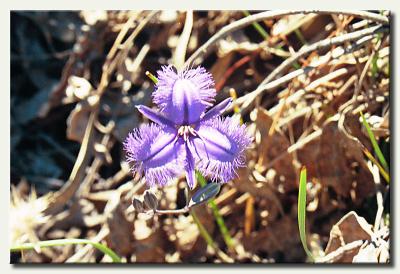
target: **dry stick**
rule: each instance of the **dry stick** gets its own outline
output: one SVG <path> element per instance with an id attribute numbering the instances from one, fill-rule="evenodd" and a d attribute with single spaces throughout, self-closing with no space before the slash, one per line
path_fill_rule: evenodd
<path id="1" fill-rule="evenodd" d="M 238 99 L 238 103 L 244 102 L 241 108 L 242 115 L 246 111 L 247 111 L 256 98 L 264 92 L 273 89 L 273 87 L 279 86 L 279 81 L 286 82 L 304 73 L 307 73 L 311 70 L 315 68 L 311 66 L 301 69 L 300 69 L 286 75 L 270 83 L 271 80 L 288 68 L 295 62 L 304 55 L 308 53 L 316 50 L 320 50 L 334 45 L 342 44 L 346 42 L 359 39 L 366 36 L 370 39 L 371 34 L 378 32 L 381 28 L 381 26 L 375 26 L 370 28 L 346 34 L 333 38 L 329 38 L 304 47 L 299 51 L 291 57 L 287 59 L 280 65 L 266 78 L 263 81 L 256 90 Z M 358 47 L 359 43 L 355 46 Z"/>
<path id="2" fill-rule="evenodd" d="M 302 68 L 292 72 L 280 78 L 265 85 L 261 85 L 255 90 L 241 97 L 236 100 L 236 104 L 241 106 L 240 110 L 241 114 L 243 114 L 254 100 L 261 94 L 266 91 L 272 90 L 273 89 L 292 80 L 300 75 L 307 73 L 313 69 L 313 67 L 309 67 Z M 232 110 L 233 106 L 231 106 L 226 110 L 228 111 Z"/>
<path id="3" fill-rule="evenodd" d="M 375 183 L 376 190 L 377 210 L 377 211 L 374 224 L 374 230 L 375 234 L 379 230 L 384 209 L 383 202 L 383 197 L 382 193 L 380 189 L 381 185 L 380 175 L 379 172 L 379 168 L 371 162 L 370 161 L 367 165 L 371 172 Z"/>
<path id="4" fill-rule="evenodd" d="M 186 14 L 185 24 L 177 46 L 175 50 L 173 58 L 173 62 L 174 64 L 177 69 L 181 69 L 183 66 L 185 62 L 185 57 L 193 25 L 193 11 L 187 11 Z"/>
<path id="5" fill-rule="evenodd" d="M 98 89 L 97 88 L 98 92 L 101 96 L 104 93 L 105 89 L 108 85 L 111 74 L 115 69 L 118 64 L 123 61 L 123 52 L 119 51 L 117 57 L 115 57 L 115 53 L 114 48 L 119 49 L 128 50 L 133 46 L 133 42 L 136 37 L 142 30 L 148 22 L 152 19 L 154 15 L 160 11 L 152 11 L 146 18 L 142 20 L 132 33 L 126 40 L 122 45 L 121 42 L 123 42 L 119 39 L 115 42 L 110 52 L 107 56 L 107 59 L 103 67 L 103 72 Z M 108 59 L 110 55 L 113 57 L 112 61 Z"/>
<path id="6" fill-rule="evenodd" d="M 119 46 L 120 50 L 117 54 L 112 64 L 119 65 L 124 61 L 133 43 L 133 40 L 148 22 L 156 13 L 154 10 L 135 30 L 128 38 L 123 45 Z M 98 171 L 103 164 L 103 159 L 96 157 L 89 169 L 88 173 L 85 178 L 81 184 L 79 193 L 77 194 L 80 196 L 88 193 Z M 111 138 L 111 134 L 115 127 L 116 112 L 113 112 L 113 116 L 108 123 L 106 127 L 102 126 L 100 122 L 95 124 L 101 128 L 104 135 L 101 144 L 108 149 L 113 146 L 113 141 Z M 148 51 L 144 45 L 134 62 L 134 66 L 139 66 L 143 60 Z M 143 55 L 142 50 L 145 49 L 145 53 Z M 118 102 L 118 106 L 119 104 L 122 102 Z"/>
<path id="7" fill-rule="evenodd" d="M 358 248 L 362 246 L 364 242 L 363 240 L 357 240 L 340 247 L 334 251 L 321 258 L 316 259 L 316 263 L 329 263 L 334 262 L 335 259 L 339 258 L 345 254 L 343 253 L 345 253 L 354 249 Z"/>
<path id="8" fill-rule="evenodd" d="M 205 43 L 199 48 L 192 55 L 185 63 L 185 68 L 191 64 L 202 55 L 205 55 L 210 47 L 214 44 L 220 39 L 226 36 L 230 33 L 240 29 L 258 21 L 267 20 L 278 18 L 286 15 L 297 14 L 307 14 L 311 13 L 324 14 L 336 14 L 351 15 L 360 18 L 371 20 L 379 23 L 386 24 L 390 23 L 388 17 L 380 15 L 373 13 L 362 11 L 346 11 L 348 10 L 340 11 L 335 10 L 333 11 L 326 10 L 324 11 L 269 11 L 263 12 L 249 16 L 247 16 L 224 27 L 213 36 Z"/>
<path id="9" fill-rule="evenodd" d="M 382 25 L 377 25 L 379 26 L 375 26 L 365 29 L 345 34 L 332 38 L 328 38 L 310 45 L 302 47 L 298 52 L 291 57 L 287 59 L 283 62 L 272 72 L 268 76 L 260 85 L 264 85 L 274 79 L 292 65 L 292 64 L 305 55 L 311 52 L 316 51 L 330 47 L 336 45 L 344 44 L 345 42 L 349 42 L 369 35 L 374 34 L 383 30 Z"/>
<path id="10" fill-rule="evenodd" d="M 86 176 L 79 186 L 78 191 L 75 196 L 81 196 L 88 193 L 90 191 L 90 187 L 95 180 L 99 170 L 101 166 L 102 166 L 104 162 L 104 158 L 102 158 L 96 157 L 92 163 L 92 165 L 90 166 Z M 111 133 L 114 128 L 115 123 L 112 121 L 110 121 L 111 127 L 109 128 L 109 132 L 104 135 L 103 136 L 100 144 L 106 148 L 108 151 L 110 148 L 115 143 L 111 139 Z"/>
<path id="11" fill-rule="evenodd" d="M 79 187 L 80 182 L 81 182 L 84 175 L 85 171 L 84 167 L 88 165 L 90 157 L 87 157 L 92 154 L 92 146 L 90 145 L 94 139 L 94 122 L 96 119 L 98 110 L 91 113 L 88 122 L 84 135 L 81 147 L 76 161 L 70 176 L 66 184 L 58 191 L 55 194 L 49 202 L 49 204 L 44 211 L 45 214 L 55 214 L 59 212 L 70 198 L 72 197 Z"/>

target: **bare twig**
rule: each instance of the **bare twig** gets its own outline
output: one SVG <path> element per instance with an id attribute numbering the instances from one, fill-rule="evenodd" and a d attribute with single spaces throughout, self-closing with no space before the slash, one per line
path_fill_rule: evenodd
<path id="1" fill-rule="evenodd" d="M 357 40 L 363 37 L 383 31 L 382 25 L 377 25 L 379 26 L 375 26 L 365 29 L 345 34 L 332 38 L 328 38 L 310 45 L 305 46 L 301 48 L 298 52 L 291 57 L 287 59 L 283 62 L 272 72 L 269 75 L 260 85 L 264 85 L 274 79 L 288 68 L 295 62 L 302 57 L 307 54 L 314 51 L 324 49 L 336 45 L 344 44 L 346 42 Z"/>
<path id="2" fill-rule="evenodd" d="M 321 258 L 317 258 L 316 261 L 316 263 L 329 263 L 334 262 L 334 261 L 342 256 L 347 252 L 360 247 L 364 244 L 364 240 L 357 240 L 340 247 L 334 251 Z"/>
<path id="3" fill-rule="evenodd" d="M 74 194 L 78 190 L 80 182 L 81 182 L 85 172 L 85 167 L 89 164 L 90 155 L 92 154 L 91 150 L 93 149 L 91 145 L 93 141 L 94 137 L 94 122 L 98 114 L 98 110 L 91 113 L 88 122 L 84 135 L 81 147 L 76 161 L 68 181 L 54 196 L 50 201 L 48 207 L 43 211 L 47 214 L 55 214 L 59 212 L 66 203 Z"/>
<path id="4" fill-rule="evenodd" d="M 193 53 L 191 57 L 185 62 L 185 66 L 195 63 L 199 57 L 206 54 L 209 48 L 214 44 L 220 39 L 226 36 L 230 33 L 247 26 L 254 22 L 278 18 L 286 15 L 297 14 L 308 14 L 312 13 L 325 14 L 336 14 L 351 15 L 360 18 L 371 20 L 379 23 L 386 24 L 390 23 L 388 17 L 373 13 L 362 11 L 327 11 L 329 10 L 321 11 L 315 11 L 312 10 L 308 11 L 269 11 L 263 12 L 249 16 L 247 16 L 224 27 L 213 36 L 205 43 Z"/>
<path id="5" fill-rule="evenodd" d="M 255 90 L 241 97 L 236 100 L 236 105 L 242 105 L 240 109 L 242 116 L 256 98 L 264 92 L 267 91 L 271 90 L 290 81 L 295 78 L 312 70 L 315 67 L 305 67 L 292 72 L 276 80 L 271 82 L 264 85 L 259 85 L 259 87 Z M 232 105 L 227 111 L 230 111 L 233 107 Z"/>
<path id="6" fill-rule="evenodd" d="M 134 40 L 146 25 L 159 11 L 152 11 L 149 15 L 144 18 L 126 40 L 122 45 L 122 39 L 125 35 L 127 31 L 125 27 L 120 31 L 124 33 L 121 39 L 118 36 L 112 48 L 107 56 L 106 61 L 103 66 L 103 71 L 100 83 L 97 89 L 97 93 L 101 96 L 105 90 L 108 85 L 111 74 L 113 73 L 118 64 L 122 61 L 124 53 L 129 50 L 132 46 Z M 131 24 L 129 20 L 126 24 L 127 25 Z M 117 49 L 124 49 L 118 52 Z"/>
<path id="7" fill-rule="evenodd" d="M 309 66 L 292 72 L 271 82 L 271 80 L 281 73 L 304 55 L 315 50 L 319 50 L 323 48 L 353 40 L 358 40 L 355 44 L 345 49 L 341 48 L 334 52 L 331 57 L 335 58 L 347 52 L 350 52 L 360 47 L 364 43 L 372 39 L 373 37 L 372 33 L 379 30 L 380 26 L 377 26 L 372 28 L 343 35 L 338 37 L 325 39 L 314 44 L 304 47 L 298 52 L 291 57 L 287 59 L 279 66 L 266 78 L 260 84 L 257 89 L 237 99 L 237 104 L 241 106 L 241 115 L 245 114 L 255 100 L 265 92 L 273 89 L 305 73 L 307 73 L 316 68 L 315 66 Z M 230 111 L 232 107 L 226 110 Z"/>
<path id="8" fill-rule="evenodd" d="M 177 46 L 175 50 L 173 58 L 173 62 L 176 68 L 179 69 L 183 67 L 185 61 L 185 57 L 187 48 L 189 41 L 193 25 L 193 11 L 187 11 L 186 14 L 185 24 Z"/>
<path id="9" fill-rule="evenodd" d="M 380 189 L 381 185 L 380 175 L 379 172 L 379 168 L 371 162 L 368 162 L 367 165 L 371 172 L 372 173 L 376 188 L 376 189 L 377 211 L 374 224 L 374 233 L 378 232 L 379 229 L 381 224 L 382 216 L 384 210 L 383 201 L 383 197 L 382 193 Z"/>

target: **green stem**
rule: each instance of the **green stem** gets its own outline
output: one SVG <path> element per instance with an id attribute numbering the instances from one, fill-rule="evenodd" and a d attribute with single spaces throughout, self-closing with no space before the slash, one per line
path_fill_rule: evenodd
<path id="1" fill-rule="evenodd" d="M 59 246 L 77 244 L 89 244 L 96 248 L 102 252 L 110 257 L 114 263 L 120 263 L 121 259 L 115 252 L 104 245 L 100 243 L 85 239 L 76 239 L 72 238 L 74 239 L 61 239 L 42 241 L 35 243 L 25 243 L 20 245 L 12 246 L 10 250 L 12 252 L 18 252 L 18 251 L 34 249 L 38 247 L 42 248 L 45 247 Z"/>
<path id="2" fill-rule="evenodd" d="M 215 199 L 209 199 L 211 200 L 207 203 L 211 206 L 212 211 L 215 218 L 220 231 L 226 244 L 230 249 L 234 247 L 234 244 L 232 239 L 226 226 L 224 221 L 214 200 Z M 200 173 L 196 172 L 198 183 L 203 187 L 207 184 L 205 179 Z"/>
<path id="3" fill-rule="evenodd" d="M 190 213 L 194 221 L 198 227 L 200 233 L 205 240 L 206 240 L 207 244 L 215 250 L 216 248 L 215 244 L 212 238 L 207 231 L 198 218 L 194 211 L 190 211 Z"/>

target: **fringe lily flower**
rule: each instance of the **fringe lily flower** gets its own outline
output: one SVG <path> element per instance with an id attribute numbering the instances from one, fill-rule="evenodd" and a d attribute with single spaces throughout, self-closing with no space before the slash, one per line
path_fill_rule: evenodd
<path id="1" fill-rule="evenodd" d="M 127 159 L 132 165 L 133 172 L 144 172 L 148 186 L 153 186 L 157 184 L 161 186 L 166 184 L 172 179 L 185 173 L 188 185 L 192 190 L 195 183 L 195 168 L 205 176 L 215 181 L 227 182 L 235 177 L 237 168 L 245 165 L 244 151 L 250 144 L 252 139 L 247 132 L 245 126 L 231 118 L 222 118 L 221 115 L 232 102 L 230 97 L 219 104 L 206 111 L 211 106 L 215 96 L 214 82 L 211 75 L 203 68 L 191 69 L 176 73 L 171 67 L 164 67 L 162 71 L 158 71 L 158 82 L 153 97 L 153 101 L 159 107 L 159 112 L 142 105 L 137 106 L 138 111 L 155 123 L 145 124 L 128 135 L 124 143 L 124 147 L 127 154 Z"/>

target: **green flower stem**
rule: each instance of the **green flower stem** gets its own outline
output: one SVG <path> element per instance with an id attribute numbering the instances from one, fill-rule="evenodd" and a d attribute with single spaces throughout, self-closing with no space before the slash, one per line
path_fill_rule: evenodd
<path id="1" fill-rule="evenodd" d="M 231 249 L 234 247 L 234 243 L 231 237 L 223 219 L 215 202 L 214 199 L 210 199 L 208 203 L 210 206 L 213 212 L 213 214 L 215 218 L 220 231 L 227 246 Z M 196 172 L 198 183 L 203 187 L 207 184 L 205 179 L 200 173 Z"/>
<path id="2" fill-rule="evenodd" d="M 42 241 L 35 243 L 26 243 L 19 245 L 12 246 L 10 250 L 12 252 L 18 252 L 18 251 L 34 249 L 38 247 L 42 248 L 45 247 L 59 246 L 77 244 L 89 244 L 96 248 L 102 252 L 110 257 L 114 263 L 121 263 L 121 259 L 115 252 L 104 245 L 100 243 L 85 239 L 77 239 L 71 238 L 73 239 L 61 239 Z"/>
<path id="3" fill-rule="evenodd" d="M 216 249 L 216 246 L 212 238 L 207 231 L 198 218 L 194 211 L 191 211 L 190 213 L 194 221 L 198 227 L 199 231 L 202 236 L 206 241 L 208 245 L 214 249 Z"/>
<path id="4" fill-rule="evenodd" d="M 192 217 L 198 228 L 201 235 L 206 241 L 209 246 L 213 249 L 218 257 L 225 263 L 232 263 L 235 261 L 225 253 L 219 249 L 212 238 L 207 231 L 198 218 L 194 211 L 190 211 L 190 213 Z"/>

